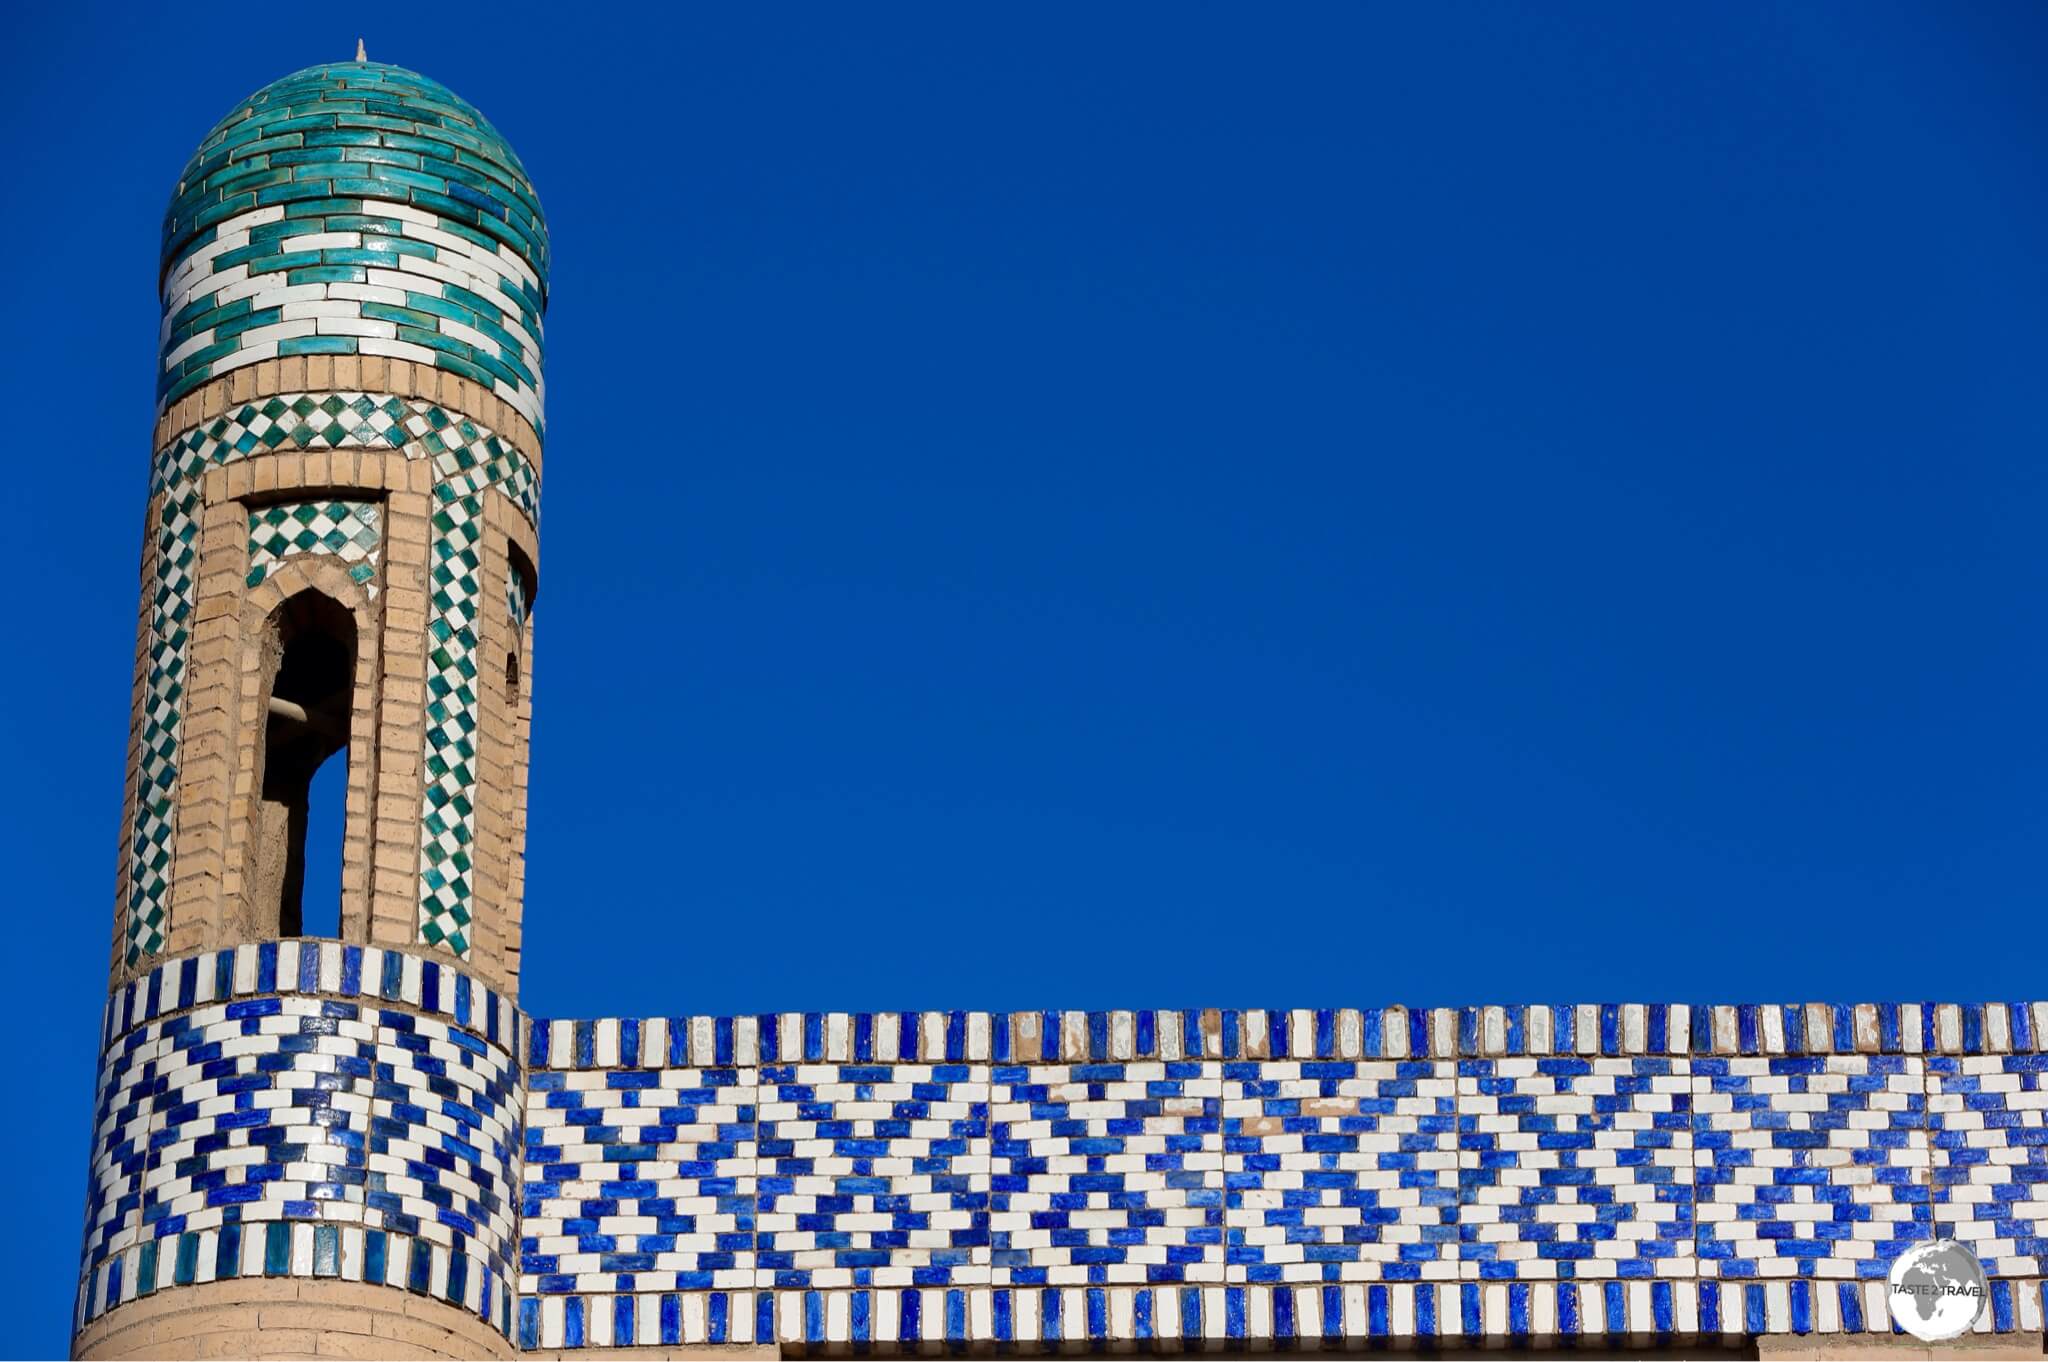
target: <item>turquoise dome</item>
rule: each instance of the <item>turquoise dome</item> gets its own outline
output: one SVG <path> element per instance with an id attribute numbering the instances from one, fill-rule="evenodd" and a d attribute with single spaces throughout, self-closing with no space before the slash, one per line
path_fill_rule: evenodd
<path id="1" fill-rule="evenodd" d="M 357 61 L 313 66 L 286 76 L 244 100 L 207 135 L 183 172 L 165 218 L 159 281 L 163 311 L 157 390 L 160 409 L 238 366 L 302 356 L 377 356 L 433 366 L 480 384 L 512 404 L 538 431 L 544 423 L 542 375 L 549 258 L 547 231 L 537 195 L 516 153 L 475 108 L 432 80 L 394 65 Z"/>
<path id="2" fill-rule="evenodd" d="M 316 65 L 285 76 L 244 100 L 206 136 L 185 168 L 165 217 L 161 277 L 167 277 L 182 255 L 206 243 L 215 225 L 253 208 L 284 204 L 292 217 L 297 205 L 368 199 L 409 204 L 445 221 L 445 229 L 484 244 L 505 243 L 538 275 L 543 303 L 548 275 L 547 230 L 538 197 L 515 151 L 473 106 L 426 76 L 397 66 L 364 61 Z"/>

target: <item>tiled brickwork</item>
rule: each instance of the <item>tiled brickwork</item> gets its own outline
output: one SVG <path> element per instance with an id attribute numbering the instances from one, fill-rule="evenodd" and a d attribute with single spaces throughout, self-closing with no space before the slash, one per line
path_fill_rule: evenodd
<path id="1" fill-rule="evenodd" d="M 1633 1354 L 1652 1347 L 1696 1340 L 1721 1347 L 1760 1337 L 1886 1333 L 1891 1329 L 1883 1283 L 1660 1281 L 1605 1282 L 1379 1283 L 1261 1286 L 942 1287 L 521 1297 L 514 1341 L 525 1350 L 560 1350 L 771 1343 L 796 1354 L 996 1353 L 1358 1350 L 1392 1346 L 1425 1351 L 1546 1343 L 1590 1346 Z M 2043 1322 L 2042 1282 L 1996 1280 L 1978 1334 L 2040 1332 Z"/>
<path id="2" fill-rule="evenodd" d="M 249 512 L 248 586 L 259 586 L 276 564 L 299 554 L 332 554 L 347 564 L 350 578 L 364 585 L 371 598 L 376 594 L 377 565 L 381 543 L 382 508 L 374 503 L 358 501 L 309 501 L 278 503 Z"/>
<path id="3" fill-rule="evenodd" d="M 284 943 L 170 962 L 111 1000 L 80 1320 L 142 1295 L 234 1275 L 383 1282 L 455 1299 L 529 1349 L 756 1343 L 836 1352 L 861 1345 L 1309 1344 L 1507 1338 L 1625 1341 L 1886 1330 L 1882 1267 L 1939 1229 L 1972 1244 L 1999 1278 L 1982 1331 L 2040 1328 L 2035 1196 L 2043 1005 L 1845 1007 L 1840 1030 L 1801 1009 L 1598 1008 L 1270 1013 L 835 1014 L 525 1023 L 507 1002 L 451 969 L 394 952 Z"/>
<path id="4" fill-rule="evenodd" d="M 312 67 L 273 83 L 238 106 L 202 143 L 180 179 L 164 223 L 160 405 L 233 368 L 296 355 L 368 355 L 415 361 L 457 373 L 506 398 L 538 428 L 541 424 L 542 314 L 548 261 L 546 230 L 534 192 L 514 152 L 476 110 L 431 80 L 399 68 L 367 62 Z"/>
<path id="5" fill-rule="evenodd" d="M 545 1293 L 752 1287 L 754 1283 L 758 1080 L 753 1070 L 674 1067 L 612 1071 L 535 1071 L 527 1116 L 521 1234 L 520 1291 Z"/>
<path id="6" fill-rule="evenodd" d="M 1237 1061 L 1226 1065 L 1223 1105 L 1230 1280 L 1234 1282 L 1310 1282 L 1453 1279 L 1457 1276 L 1458 1127 L 1454 1065 L 1424 1061 L 1309 1060 Z"/>
<path id="7" fill-rule="evenodd" d="M 1459 1147 L 1459 1258 L 1483 1279 L 1692 1276 L 1695 1238 L 1693 1102 L 1697 1080 L 1684 1058 L 1551 1056 L 1460 1061 L 1456 1104 Z"/>
<path id="8" fill-rule="evenodd" d="M 769 1065 L 760 1070 L 757 1089 L 757 1283 L 781 1287 L 940 1284 L 972 1276 L 989 1242 L 988 1067 L 954 1064 Z"/>
<path id="9" fill-rule="evenodd" d="M 992 1157 L 989 1280 L 1004 1284 L 1163 1283 L 1222 1281 L 1224 1261 L 1220 1064 L 1196 1060 L 997 1066 L 989 1092 L 988 1146 Z"/>
<path id="10" fill-rule="evenodd" d="M 1318 1340 L 1733 1336 L 1888 1329 L 1881 1275 L 1893 1255 L 1943 1226 L 2003 1275 L 1984 1329 L 2038 1328 L 2034 1192 L 2042 1065 L 2031 1051 L 2048 1006 L 1995 1004 L 1693 1009 L 1659 1006 L 1266 1012 L 811 1014 L 534 1024 L 527 1204 L 518 1334 L 523 1347 L 774 1341 L 789 1344 L 1246 1340 L 1266 1347 Z"/>
<path id="11" fill-rule="evenodd" d="M 1938 1235 L 1970 1241 L 1989 1272 L 2016 1277 L 2041 1275 L 2048 1255 L 2048 1089 L 2048 1054 L 1976 1054 L 1928 1057 L 1929 1152 L 1932 1163 L 1932 1213 Z"/>
<path id="12" fill-rule="evenodd" d="M 126 960 L 132 965 L 166 947 L 168 896 L 192 626 L 199 599 L 197 565 L 202 475 L 265 454 L 357 449 L 388 450 L 432 467 L 437 507 L 431 550 L 431 693 L 424 739 L 431 816 L 420 827 L 419 938 L 466 953 L 469 911 L 466 869 L 476 777 L 466 760 L 475 723 L 474 669 L 477 529 L 481 496 L 500 494 L 530 522 L 537 513 L 539 476 L 517 447 L 462 415 L 421 399 L 342 391 L 280 394 L 240 404 L 172 440 L 156 457 L 151 490 L 155 511 L 143 699 L 124 919 Z M 341 500 L 256 507 L 249 513 L 252 587 L 279 556 L 266 528 L 298 507 L 324 508 L 327 518 L 355 516 L 337 545 L 320 536 L 300 551 L 362 552 L 364 502 Z"/>
<path id="13" fill-rule="evenodd" d="M 386 1284 L 432 1295 L 507 1330 L 512 1317 L 519 1144 L 526 1099 L 514 1050 L 520 1029 L 511 1005 L 471 979 L 431 961 L 381 950 L 287 941 L 186 958 L 154 971 L 114 995 L 106 1014 L 77 1323 L 162 1289 L 246 1276 L 306 1277 Z"/>
<path id="14" fill-rule="evenodd" d="M 1895 1257 L 1913 1242 L 1930 1238 L 1926 1074 L 1918 1056 L 1700 1057 L 1693 1062 L 1700 1272 L 1712 1276 L 1882 1277 Z"/>

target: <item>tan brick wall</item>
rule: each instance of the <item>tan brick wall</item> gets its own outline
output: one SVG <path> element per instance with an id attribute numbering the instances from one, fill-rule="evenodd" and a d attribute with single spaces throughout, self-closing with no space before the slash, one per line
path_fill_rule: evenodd
<path id="1" fill-rule="evenodd" d="M 385 513 L 385 634 L 381 682 L 386 700 L 375 729 L 380 773 L 363 867 L 370 887 L 367 940 L 372 944 L 425 951 L 425 944 L 417 942 L 420 835 L 430 593 L 428 581 L 432 507 L 431 468 L 422 461 L 405 470 L 403 484 L 389 490 Z M 398 483 L 401 472 L 392 469 L 386 483 Z"/>
<path id="2" fill-rule="evenodd" d="M 274 1278 L 253 1278 L 180 1287 L 120 1306 L 91 1324 L 73 1340 L 75 1358 L 510 1358 L 518 1354 L 507 1340 L 475 1316 L 454 1306 L 387 1286 Z"/>
<path id="3" fill-rule="evenodd" d="M 115 907 L 111 934 L 110 969 L 113 987 L 125 981 L 125 911 L 130 892 L 132 842 L 138 805 L 141 762 L 141 747 L 149 668 L 151 600 L 155 588 L 156 528 L 161 511 L 161 496 L 152 496 L 145 503 L 139 573 L 137 635 L 130 717 L 130 735 L 126 750 L 122 810 L 117 852 Z"/>
<path id="4" fill-rule="evenodd" d="M 525 796 L 528 750 L 531 622 L 516 632 L 504 604 L 516 555 L 531 566 L 538 556 L 532 528 L 500 497 L 486 499 L 481 555 L 483 607 L 478 618 L 478 686 L 480 698 L 477 740 L 479 795 L 476 811 L 475 909 L 477 929 L 472 964 L 484 974 L 516 979 L 522 942 L 520 904 L 524 885 L 521 864 L 525 835 Z M 518 694 L 507 693 L 506 655 L 517 651 L 521 665 Z"/>
<path id="5" fill-rule="evenodd" d="M 264 620 L 254 596 L 284 598 L 280 584 L 312 578 L 357 615 L 359 654 L 343 875 L 343 939 L 420 951 L 432 949 L 417 940 L 420 819 L 426 694 L 434 469 L 430 461 L 379 450 L 289 451 L 252 456 L 204 474 L 178 791 L 174 813 L 166 955 L 213 949 L 276 934 L 249 916 L 241 861 L 258 773 L 249 757 L 263 728 L 261 677 L 249 644 Z M 517 997 L 525 773 L 525 718 L 506 726 L 503 691 L 504 575 L 508 541 L 537 564 L 537 539 L 525 519 L 490 495 L 480 622 L 484 655 L 498 654 L 498 673 L 486 665 L 479 772 L 475 921 L 471 971 L 498 991 Z M 235 371 L 187 395 L 158 418 L 153 449 L 242 405 L 282 393 L 343 390 L 426 400 L 492 429 L 540 471 L 537 433 L 517 411 L 474 382 L 429 367 L 379 358 L 338 356 L 269 361 Z M 253 593 L 246 587 L 249 504 L 300 493 L 381 496 L 384 508 L 380 595 L 373 601 L 351 582 L 310 568 L 319 558 L 292 559 Z M 123 929 L 138 776 L 157 504 L 150 504 L 145 525 L 135 689 L 118 863 L 111 977 L 115 988 L 149 966 L 126 967 Z"/>

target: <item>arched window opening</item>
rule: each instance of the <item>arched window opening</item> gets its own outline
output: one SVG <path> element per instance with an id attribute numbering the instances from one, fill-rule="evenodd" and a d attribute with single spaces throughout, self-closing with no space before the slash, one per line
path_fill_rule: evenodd
<path id="1" fill-rule="evenodd" d="M 505 667 L 505 687 L 508 704 L 516 711 L 520 701 L 520 662 L 517 647 L 508 650 Z"/>
<path id="2" fill-rule="evenodd" d="M 259 761 L 261 800 L 251 865 L 254 906 L 260 923 L 275 922 L 279 936 L 339 935 L 342 835 L 356 655 L 356 630 L 352 614 L 325 595 L 307 590 L 281 606 L 270 643 L 275 664 Z M 333 775 L 317 782 L 325 809 L 314 815 L 315 777 L 339 753 Z M 308 856 L 309 828 L 319 827 L 322 845 L 313 857 Z M 309 889 L 309 863 L 318 871 Z"/>

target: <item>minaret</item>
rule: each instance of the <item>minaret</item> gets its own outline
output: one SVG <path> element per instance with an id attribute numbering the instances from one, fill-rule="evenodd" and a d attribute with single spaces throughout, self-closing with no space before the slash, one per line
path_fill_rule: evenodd
<path id="1" fill-rule="evenodd" d="M 126 801 L 75 1349 L 83 1356 L 310 1355 L 312 1331 L 333 1328 L 338 1306 L 389 1356 L 509 1352 L 521 1084 L 515 1047 L 533 609 L 537 583 L 547 231 L 533 187 L 514 152 L 474 108 L 425 76 L 360 58 L 301 70 L 245 99 L 205 138 L 180 177 L 165 219 L 160 278 L 163 309 Z M 334 762 L 345 766 L 345 808 L 337 823 L 312 804 L 315 773 Z M 339 862 L 339 887 L 307 888 L 307 865 Z"/>

